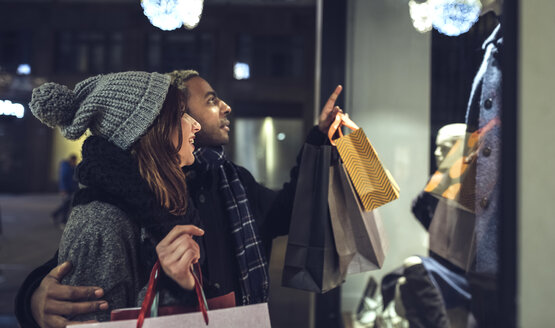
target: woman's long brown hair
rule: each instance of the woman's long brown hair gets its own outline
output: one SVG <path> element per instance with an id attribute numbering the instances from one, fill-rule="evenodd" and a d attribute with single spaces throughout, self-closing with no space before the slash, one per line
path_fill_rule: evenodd
<path id="1" fill-rule="evenodd" d="M 185 174 L 180 167 L 180 161 L 178 153 L 182 145 L 182 139 L 181 118 L 186 108 L 185 94 L 172 85 L 171 85 L 159 115 L 147 132 L 133 147 L 133 153 L 138 162 L 140 174 L 144 178 L 155 195 L 160 205 L 168 209 L 171 214 L 182 215 L 187 211 L 188 193 Z M 180 140 L 176 148 L 171 139 L 173 131 L 177 131 Z"/>

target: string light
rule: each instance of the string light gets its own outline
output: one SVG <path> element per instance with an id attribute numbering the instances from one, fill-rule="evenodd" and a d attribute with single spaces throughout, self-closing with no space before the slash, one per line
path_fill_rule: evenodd
<path id="1" fill-rule="evenodd" d="M 192 29 L 196 27 L 200 20 L 203 8 L 203 0 L 142 0 L 141 4 L 144 13 L 148 18 L 151 24 L 163 30 L 167 31 L 174 30 L 183 26 L 188 29 Z"/>
<path id="2" fill-rule="evenodd" d="M 418 3 L 413 0 L 409 0 L 409 11 L 413 24 L 414 28 L 421 33 L 429 32 L 432 28 L 432 19 L 431 15 L 432 7 L 431 3 L 427 1 L 422 3 Z"/>
<path id="3" fill-rule="evenodd" d="M 181 17 L 183 24 L 187 29 L 191 29 L 195 28 L 198 24 L 200 20 L 203 9 L 203 0 L 180 0 L 180 9 Z"/>
<path id="4" fill-rule="evenodd" d="M 432 25 L 441 33 L 450 36 L 457 36 L 467 32 L 477 21 L 480 15 L 482 5 L 479 0 L 434 0 Z"/>
<path id="5" fill-rule="evenodd" d="M 467 32 L 476 22 L 480 15 L 482 6 L 480 0 L 429 0 L 419 3 L 414 0 L 409 0 L 409 12 L 415 29 L 422 33 L 428 32 L 433 27 L 441 33 L 450 36 L 457 36 Z"/>

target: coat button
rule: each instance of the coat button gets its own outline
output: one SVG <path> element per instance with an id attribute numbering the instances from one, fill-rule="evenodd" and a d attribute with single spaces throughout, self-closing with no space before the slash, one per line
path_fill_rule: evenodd
<path id="1" fill-rule="evenodd" d="M 201 193 L 198 197 L 199 202 L 201 203 L 205 203 L 206 200 L 204 195 L 202 194 Z"/>
<path id="2" fill-rule="evenodd" d="M 486 157 L 490 156 L 491 152 L 491 148 L 487 147 L 485 148 L 484 148 L 482 152 L 485 157 Z"/>
<path id="3" fill-rule="evenodd" d="M 489 199 L 487 197 L 483 197 L 480 202 L 480 206 L 485 209 L 489 204 Z"/>
<path id="4" fill-rule="evenodd" d="M 486 99 L 484 103 L 484 107 L 487 109 L 491 109 L 493 104 L 493 102 L 492 98 L 487 98 L 489 99 Z"/>

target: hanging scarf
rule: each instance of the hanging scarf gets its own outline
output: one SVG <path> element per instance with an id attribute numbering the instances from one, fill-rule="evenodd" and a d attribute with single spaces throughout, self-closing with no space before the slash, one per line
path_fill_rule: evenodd
<path id="1" fill-rule="evenodd" d="M 216 169 L 220 173 L 219 186 L 225 205 L 235 246 L 235 254 L 240 272 L 239 276 L 242 295 L 242 301 L 243 305 L 267 302 L 269 285 L 268 264 L 262 249 L 261 241 L 257 231 L 256 222 L 247 197 L 245 189 L 239 178 L 235 165 L 225 158 L 223 147 L 203 147 L 195 151 L 196 162 L 195 166 L 202 170 Z"/>

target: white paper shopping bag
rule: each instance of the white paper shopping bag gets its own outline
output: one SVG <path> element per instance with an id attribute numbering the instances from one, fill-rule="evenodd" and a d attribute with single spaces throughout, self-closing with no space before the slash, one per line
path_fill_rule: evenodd
<path id="1" fill-rule="evenodd" d="M 201 313 L 199 312 L 158 317 L 150 318 L 146 318 L 142 327 L 145 328 L 158 328 L 162 327 L 167 328 L 181 328 L 185 327 L 189 328 L 206 327 L 246 328 L 250 327 L 263 328 L 271 328 L 267 302 L 258 304 L 208 311 L 209 322 L 206 324 Z M 137 320 L 112 321 L 108 322 L 85 324 L 72 325 L 69 327 L 82 328 L 136 328 Z"/>

